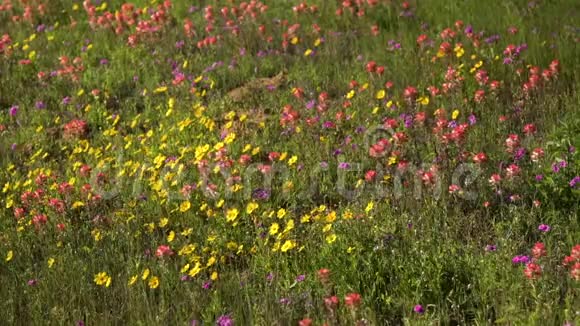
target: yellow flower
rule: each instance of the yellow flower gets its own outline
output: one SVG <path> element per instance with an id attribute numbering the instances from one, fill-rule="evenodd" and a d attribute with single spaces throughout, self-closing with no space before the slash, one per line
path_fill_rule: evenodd
<path id="1" fill-rule="evenodd" d="M 128 286 L 132 286 L 137 280 L 138 279 L 138 275 L 135 275 L 131 277 L 128 282 Z"/>
<path id="2" fill-rule="evenodd" d="M 248 214 L 252 214 L 259 206 L 258 204 L 254 202 L 249 202 L 246 208 L 246 213 Z"/>
<path id="3" fill-rule="evenodd" d="M 454 110 L 452 114 L 452 119 L 454 120 L 459 116 L 460 112 L 459 110 Z"/>
<path id="4" fill-rule="evenodd" d="M 326 224 L 323 228 L 322 231 L 325 233 L 329 232 L 331 229 L 332 228 L 332 224 L 328 223 L 330 224 Z"/>
<path id="5" fill-rule="evenodd" d="M 429 98 L 430 97 L 425 96 L 421 97 L 416 101 L 423 105 L 428 105 L 430 101 Z"/>
<path id="6" fill-rule="evenodd" d="M 185 201 L 181 203 L 180 208 L 180 212 L 184 212 L 188 211 L 191 207 L 191 203 L 189 201 Z"/>
<path id="7" fill-rule="evenodd" d="M 237 217 L 239 213 L 239 211 L 235 208 L 228 210 L 226 216 L 226 220 L 229 222 L 234 222 Z"/>
<path id="8" fill-rule="evenodd" d="M 8 251 L 5 261 L 8 262 L 12 260 L 14 255 L 13 251 L 11 250 L 9 251 Z"/>
<path id="9" fill-rule="evenodd" d="M 101 286 L 106 284 L 109 280 L 110 278 L 106 272 L 100 272 L 94 276 L 94 281 L 97 285 Z"/>
<path id="10" fill-rule="evenodd" d="M 168 86 L 161 86 L 163 87 L 159 87 L 154 90 L 154 93 L 159 93 L 166 92 L 168 88 L 166 87 Z"/>
<path id="11" fill-rule="evenodd" d="M 296 245 L 293 241 L 289 240 L 286 240 L 282 246 L 281 249 L 282 252 L 286 252 L 296 247 Z"/>
<path id="12" fill-rule="evenodd" d="M 211 275 L 211 277 L 210 277 L 212 281 L 216 281 L 218 278 L 218 274 L 215 270 Z"/>
<path id="13" fill-rule="evenodd" d="M 371 200 L 367 205 L 366 209 L 365 207 L 365 212 L 368 213 L 374 208 L 374 204 Z"/>
<path id="14" fill-rule="evenodd" d="M 150 271 L 148 268 L 144 270 L 141 277 L 142 280 L 146 280 L 149 276 L 150 275 Z"/>
<path id="15" fill-rule="evenodd" d="M 346 220 L 352 219 L 353 217 L 353 213 L 349 210 L 345 211 L 342 215 L 342 218 Z"/>
<path id="16" fill-rule="evenodd" d="M 381 100 L 385 97 L 386 93 L 385 90 L 382 89 L 377 92 L 375 97 L 377 98 L 375 99 Z"/>
<path id="17" fill-rule="evenodd" d="M 164 227 L 168 224 L 169 220 L 168 218 L 161 218 L 159 224 L 158 222 L 159 227 L 163 228 Z"/>
<path id="18" fill-rule="evenodd" d="M 206 265 L 206 267 L 210 267 L 210 266 L 214 265 L 217 260 L 216 258 L 212 256 L 208 261 Z"/>
<path id="19" fill-rule="evenodd" d="M 286 210 L 282 208 L 280 208 L 277 212 L 277 218 L 281 219 L 285 217 L 286 215 Z"/>
<path id="20" fill-rule="evenodd" d="M 55 259 L 51 257 L 51 258 L 48 259 L 47 264 L 49 268 L 52 268 L 53 264 L 54 266 L 55 260 Z"/>
<path id="21" fill-rule="evenodd" d="M 326 221 L 327 223 L 331 223 L 335 221 L 336 219 L 336 213 L 335 211 L 331 211 L 326 217 Z"/>
<path id="22" fill-rule="evenodd" d="M 201 266 L 199 262 L 190 270 L 189 269 L 188 275 L 191 277 L 195 277 L 201 270 Z"/>
<path id="23" fill-rule="evenodd" d="M 351 90 L 351 92 L 350 90 L 348 94 L 347 92 L 346 98 L 348 99 L 352 99 L 355 95 L 355 91 L 353 90 Z"/>
<path id="24" fill-rule="evenodd" d="M 285 228 L 283 232 L 283 233 L 287 233 L 291 231 L 293 228 L 294 230 L 294 220 L 290 219 L 287 223 Z"/>
<path id="25" fill-rule="evenodd" d="M 326 242 L 329 244 L 331 244 L 336 241 L 337 237 L 336 234 L 331 234 L 327 236 L 326 237 Z"/>
<path id="26" fill-rule="evenodd" d="M 279 229 L 279 224 L 277 223 L 273 223 L 275 224 L 272 224 L 269 230 L 269 234 L 272 235 L 274 235 L 278 233 Z"/>
<path id="27" fill-rule="evenodd" d="M 148 286 L 152 289 L 156 289 L 159 285 L 159 278 L 156 276 L 154 276 L 149 279 Z"/>

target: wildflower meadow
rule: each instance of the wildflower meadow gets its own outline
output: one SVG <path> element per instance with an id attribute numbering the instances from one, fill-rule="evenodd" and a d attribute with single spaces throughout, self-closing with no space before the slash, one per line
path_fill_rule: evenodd
<path id="1" fill-rule="evenodd" d="M 0 325 L 328 325 L 580 325 L 580 2 L 573 0 L 343 0 L 199 0 L 195 1 L 159 0 L 0 0 Z"/>

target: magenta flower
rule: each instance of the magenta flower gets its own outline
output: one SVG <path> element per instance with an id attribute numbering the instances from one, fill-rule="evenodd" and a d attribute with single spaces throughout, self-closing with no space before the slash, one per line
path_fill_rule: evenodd
<path id="1" fill-rule="evenodd" d="M 17 105 L 12 106 L 9 110 L 9 115 L 13 117 L 16 116 L 19 110 L 19 106 Z"/>
<path id="2" fill-rule="evenodd" d="M 422 305 L 418 304 L 419 305 L 415 305 L 413 310 L 414 310 L 415 313 L 419 314 L 423 314 L 425 311 Z"/>
<path id="3" fill-rule="evenodd" d="M 550 226 L 545 224 L 541 224 L 540 226 L 539 224 L 538 230 L 540 230 L 542 232 L 548 232 L 552 229 L 551 228 Z"/>

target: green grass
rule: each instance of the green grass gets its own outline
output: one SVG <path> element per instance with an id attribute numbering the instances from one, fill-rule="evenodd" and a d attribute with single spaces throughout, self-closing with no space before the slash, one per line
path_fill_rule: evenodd
<path id="1" fill-rule="evenodd" d="M 578 25 L 580 6 L 576 1 L 410 1 L 407 16 L 400 1 L 381 1 L 372 9 L 364 0 L 365 15 L 335 14 L 341 2 L 313 0 L 317 13 L 293 13 L 297 1 L 270 2 L 264 14 L 232 21 L 240 27 L 237 37 L 226 28 L 219 10 L 233 1 L 204 1 L 191 11 L 188 2 L 174 1 L 158 32 L 140 36 L 136 45 L 128 45 L 128 36 L 137 34 L 134 24 L 117 36 L 113 30 L 92 25 L 81 1 L 45 1 L 46 15 L 34 8 L 31 22 L 14 22 L 12 17 L 22 15 L 25 5 L 15 0 L 13 11 L 0 10 L 0 41 L 5 33 L 12 41 L 0 46 L 0 325 L 170 325 L 213 324 L 226 314 L 237 325 L 295 325 L 309 317 L 315 325 L 559 325 L 580 323 L 580 283 L 563 261 L 579 243 L 580 184 L 570 185 L 580 174 L 580 117 Z M 260 88 L 238 104 L 225 94 L 258 78 L 271 77 L 285 70 L 287 81 L 275 89 Z M 560 62 L 560 71 L 527 94 L 523 89 L 533 67 L 547 70 L 554 59 Z M 546 254 L 532 259 L 543 271 L 531 279 L 524 275 L 525 264 L 512 264 L 514 256 L 531 256 L 536 242 L 545 244 Z M 438 56 L 442 31 L 448 27 L 455 32 L 449 55 Z M 371 157 L 368 150 L 383 136 L 392 144 L 383 156 Z M 504 64 L 504 50 L 509 45 L 528 45 L 511 64 Z M 517 133 L 524 156 L 506 152 L 506 138 Z M 70 136 L 65 125 L 76 119 L 87 122 L 87 131 Z M 204 9 L 208 4 L 214 8 L 214 32 L 205 33 Z M 443 93 L 447 69 L 456 69 L 456 88 Z M 436 167 L 436 186 L 424 185 L 420 175 Z M 467 129 L 458 142 L 443 140 L 460 130 L 448 124 L 452 120 Z M 95 14 L 121 12 L 122 1 L 107 1 L 107 8 Z M 350 293 L 361 294 L 362 303 L 350 308 L 344 299 Z M 220 37 L 216 45 L 200 48 L 196 44 L 207 36 Z M 368 73 L 365 67 L 371 61 L 385 68 L 384 74 Z M 478 84 L 474 74 L 483 68 L 490 78 L 485 85 Z M 183 27 L 187 18 L 195 25 L 196 36 L 187 37 Z M 403 94 L 408 85 L 417 88 L 417 99 L 407 100 Z M 135 8 L 158 8 L 154 1 L 134 1 Z M 174 254 L 157 258 L 156 250 L 166 244 Z M 506 167 L 516 163 L 521 172 L 510 180 Z M 387 118 L 398 122 L 394 130 L 379 130 Z M 284 122 L 286 106 L 291 104 L 296 119 Z M 476 165 L 471 158 L 482 151 L 488 160 Z M 328 94 L 325 108 L 316 108 L 322 91 Z M 488 182 L 495 172 L 504 178 L 496 187 Z M 316 275 L 323 267 L 331 271 L 327 282 Z M 409 121 L 419 112 L 425 113 L 425 124 Z M 531 160 L 531 153 L 539 147 L 545 152 L 539 160 Z M 339 306 L 330 309 L 324 301 L 335 295 Z M 418 46 L 419 34 L 425 34 L 433 42 Z M 292 24 L 301 24 L 294 35 L 284 35 Z M 187 78 L 180 84 L 171 83 L 180 71 Z M 532 123 L 538 132 L 525 135 L 523 128 Z M 473 94 L 484 88 L 485 100 L 476 101 Z M 429 86 L 438 86 L 442 95 L 430 96 Z M 364 180 L 369 169 L 378 172 L 374 180 Z M 457 194 L 447 190 L 452 183 L 463 187 Z M 494 92 L 488 82 L 498 80 L 501 86 Z M 397 143 L 395 132 L 402 132 L 407 140 Z M 406 160 L 410 168 L 403 173 L 398 166 Z M 264 165 L 272 165 L 270 175 L 260 172 Z M 540 224 L 550 225 L 549 233 L 538 230 Z M 371 26 L 379 26 L 378 36 L 371 35 Z M 495 43 L 485 41 L 492 35 L 500 35 Z M 295 89 L 303 90 L 303 98 L 293 96 Z M 106 273 L 102 283 L 95 280 L 98 273 Z M 424 313 L 414 312 L 415 305 L 424 307 Z M 69 63 L 61 66 L 60 57 L 68 57 Z M 145 13 L 136 20 L 150 20 Z M 472 37 L 464 31 L 471 24 Z"/>

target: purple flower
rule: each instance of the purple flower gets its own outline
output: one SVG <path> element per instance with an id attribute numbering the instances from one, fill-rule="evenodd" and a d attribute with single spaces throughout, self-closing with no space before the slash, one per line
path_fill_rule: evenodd
<path id="1" fill-rule="evenodd" d="M 268 199 L 270 196 L 270 194 L 268 190 L 259 188 L 254 190 L 252 196 L 255 199 L 265 200 Z"/>
<path id="2" fill-rule="evenodd" d="M 26 283 L 30 286 L 36 286 L 38 282 L 39 281 L 35 279 L 31 279 Z"/>
<path id="3" fill-rule="evenodd" d="M 282 298 L 279 300 L 280 304 L 285 305 L 289 305 L 291 302 L 291 300 L 287 298 Z"/>
<path id="4" fill-rule="evenodd" d="M 515 264 L 525 264 L 529 262 L 530 260 L 528 256 L 523 255 L 519 255 L 512 258 L 512 263 Z"/>
<path id="5" fill-rule="evenodd" d="M 206 290 L 207 290 L 211 289 L 212 285 L 212 282 L 211 281 L 207 281 L 203 283 L 202 288 Z"/>
<path id="6" fill-rule="evenodd" d="M 568 149 L 569 153 L 574 153 L 576 150 L 577 149 L 573 146 L 570 146 Z"/>
<path id="7" fill-rule="evenodd" d="M 514 154 L 514 159 L 517 161 L 521 160 L 524 156 L 525 156 L 526 152 L 525 148 L 521 147 L 519 148 L 517 148 Z"/>
<path id="8" fill-rule="evenodd" d="M 306 103 L 306 109 L 308 109 L 309 110 L 314 108 L 316 104 L 316 101 L 315 100 L 311 100 Z"/>
<path id="9" fill-rule="evenodd" d="M 477 119 L 475 115 L 474 114 L 470 114 L 468 118 L 468 120 L 470 124 L 471 125 L 475 125 L 477 121 Z"/>
<path id="10" fill-rule="evenodd" d="M 46 104 L 42 101 L 37 101 L 35 105 L 37 109 L 44 109 L 46 108 Z"/>
<path id="11" fill-rule="evenodd" d="M 17 105 L 12 106 L 9 110 L 9 115 L 13 117 L 17 115 L 19 108 L 19 106 Z"/>
<path id="12" fill-rule="evenodd" d="M 104 58 L 100 60 L 100 64 L 103 65 L 107 65 L 109 63 L 108 59 Z"/>
<path id="13" fill-rule="evenodd" d="M 323 161 L 323 162 L 320 163 L 320 167 L 324 169 L 328 168 L 328 163 Z"/>
<path id="14" fill-rule="evenodd" d="M 68 96 L 67 96 L 63 98 L 62 102 L 65 106 L 66 105 L 70 104 L 71 100 L 72 99 Z"/>
<path id="15" fill-rule="evenodd" d="M 415 313 L 419 314 L 423 314 L 425 311 L 422 305 L 418 304 L 419 305 L 415 305 L 413 310 L 414 310 Z"/>
<path id="16" fill-rule="evenodd" d="M 538 230 L 540 230 L 542 232 L 548 232 L 552 229 L 551 228 L 550 226 L 545 224 L 542 224 L 538 226 Z"/>
<path id="17" fill-rule="evenodd" d="M 580 184 L 580 176 L 575 176 L 569 183 L 569 184 L 571 188 L 575 188 L 576 186 L 576 185 Z"/>
<path id="18" fill-rule="evenodd" d="M 305 280 L 306 276 L 303 274 L 302 275 L 298 275 L 295 280 L 297 282 L 301 282 Z"/>
<path id="19" fill-rule="evenodd" d="M 229 314 L 227 315 L 223 315 L 218 318 L 216 322 L 216 325 L 219 326 L 233 326 L 234 324 L 233 320 L 230 316 Z"/>
<path id="20" fill-rule="evenodd" d="M 337 126 L 331 121 L 327 121 L 323 123 L 323 128 L 327 129 L 334 128 Z"/>
<path id="21" fill-rule="evenodd" d="M 363 126 L 360 126 L 355 129 L 355 133 L 359 134 L 365 132 L 366 130 L 367 129 Z"/>
<path id="22" fill-rule="evenodd" d="M 338 168 L 341 169 L 348 169 L 350 166 L 350 164 L 346 162 L 341 162 L 340 164 L 339 162 Z"/>
<path id="23" fill-rule="evenodd" d="M 76 325 L 79 326 L 85 326 L 85 325 L 84 321 L 80 320 L 82 321 L 78 321 Z"/>
<path id="24" fill-rule="evenodd" d="M 543 175 L 541 174 L 539 174 L 535 176 L 535 180 L 539 182 L 541 182 L 543 179 Z"/>
<path id="25" fill-rule="evenodd" d="M 488 245 L 485 247 L 485 251 L 491 252 L 495 252 L 497 249 L 496 245 Z"/>

